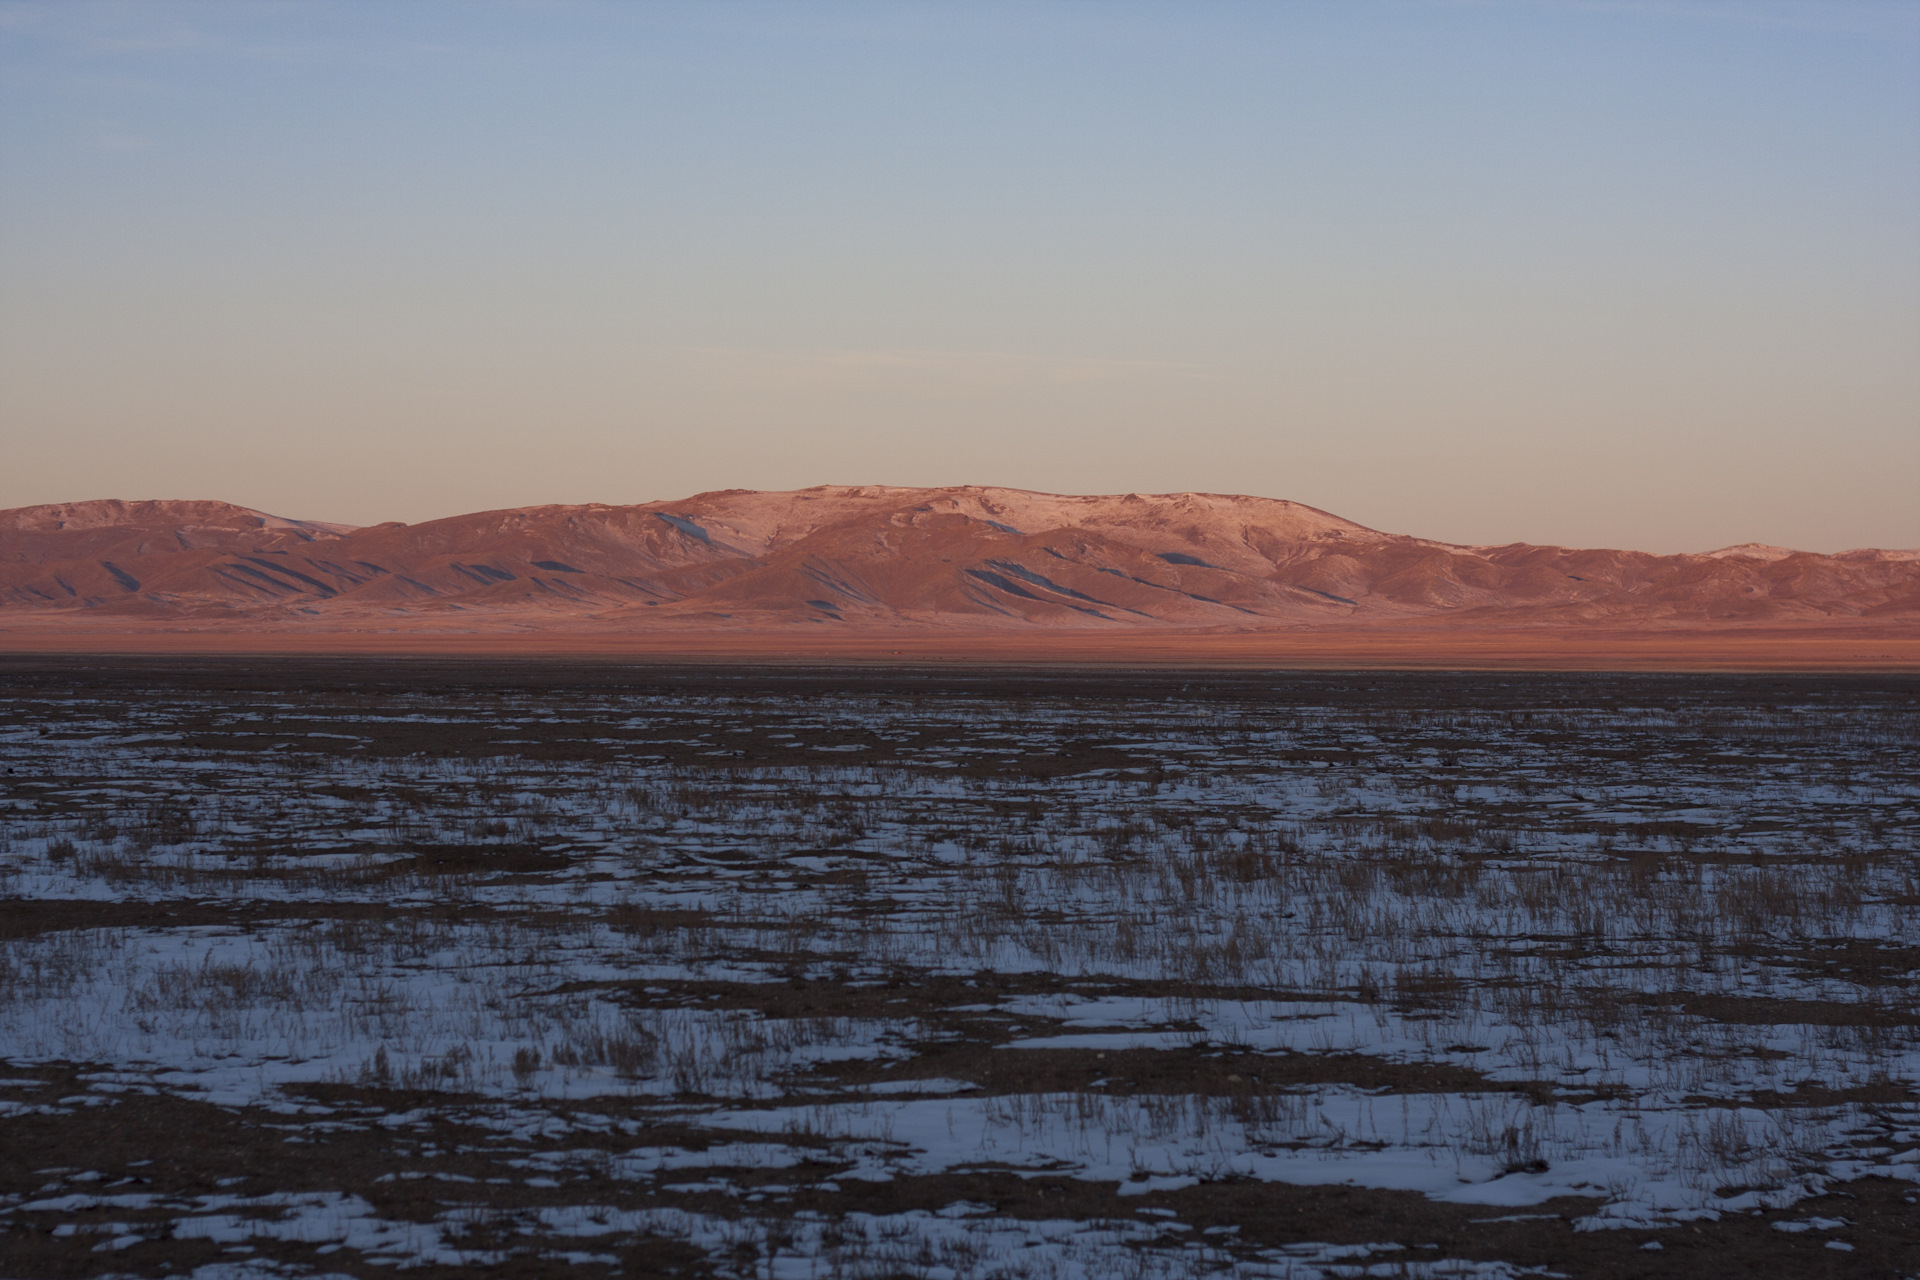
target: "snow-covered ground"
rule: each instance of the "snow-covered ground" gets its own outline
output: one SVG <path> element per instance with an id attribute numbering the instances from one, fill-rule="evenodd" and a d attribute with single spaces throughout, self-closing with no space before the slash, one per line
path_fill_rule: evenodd
<path id="1" fill-rule="evenodd" d="M 15 900 L 0 955 L 0 1126 L 164 1101 L 274 1118 L 294 1143 L 369 1132 L 406 1136 L 381 1166 L 327 1185 L 110 1193 L 126 1175 L 46 1157 L 41 1184 L 0 1195 L 0 1223 L 84 1237 L 106 1260 L 166 1241 L 219 1245 L 194 1274 L 325 1274 L 334 1264 L 481 1267 L 531 1251 L 578 1265 L 630 1266 L 607 1241 L 670 1240 L 738 1275 L 1519 1275 L 1528 1267 L 1386 1239 L 1261 1241 L 1142 1208 L 1241 1183 L 1416 1192 L 1439 1205 L 1534 1210 L 1588 1232 L 1772 1215 L 1862 1176 L 1920 1182 L 1920 724 L 1909 701 L 1783 686 L 1765 702 L 1626 678 L 1597 693 L 1540 696 L 1491 681 L 1473 698 L 1404 683 L 1371 695 L 1122 698 L 650 692 L 95 697 L 17 692 L 0 705 L 0 897 Z M 963 1189 L 1004 1178 L 1100 1188 L 1100 1214 L 992 1213 Z M 381 1197 L 430 1182 L 434 1209 L 396 1217 Z M 880 1187 L 911 1188 L 942 1203 L 883 1210 Z M 1845 1245 L 1845 1222 L 1794 1229 Z"/>

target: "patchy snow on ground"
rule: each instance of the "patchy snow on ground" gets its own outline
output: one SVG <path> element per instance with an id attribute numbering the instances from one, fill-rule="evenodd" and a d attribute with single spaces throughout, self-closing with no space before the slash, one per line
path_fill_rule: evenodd
<path id="1" fill-rule="evenodd" d="M 731 1199 L 740 1211 L 580 1202 L 399 1221 L 375 1207 L 370 1186 L 190 1198 L 71 1191 L 0 1200 L 0 1221 L 76 1214 L 108 1253 L 157 1237 L 345 1251 L 373 1264 L 479 1266 L 510 1255 L 473 1241 L 511 1236 L 585 1264 L 602 1235 L 670 1237 L 745 1275 L 1367 1275 L 1519 1275 L 1505 1264 L 1407 1256 L 1398 1244 L 1251 1247 L 1168 1220 L 997 1218 L 956 1203 L 938 1211 L 791 1210 L 790 1170 L 837 1189 L 987 1173 L 1111 1185 L 1122 1198 L 1242 1181 L 1418 1192 L 1438 1202 L 1522 1209 L 1576 1196 L 1581 1230 L 1655 1226 L 1792 1205 L 1863 1175 L 1920 1182 L 1920 1028 L 1911 981 L 1920 974 L 1920 785 L 1910 711 L 1829 717 L 1815 704 L 1696 709 L 1649 696 L 1598 707 L 1434 714 L 1417 708 L 975 703 L 968 723 L 856 696 L 755 703 L 624 695 L 560 717 L 528 699 L 490 708 L 488 745 L 455 756 L 375 747 L 442 723 L 418 709 L 66 704 L 0 724 L 9 818 L 0 845 L 0 895 L 108 913 L 0 941 L 0 1122 L 163 1096 L 282 1115 L 294 1129 L 425 1131 L 441 1118 L 512 1145 L 505 1182 L 560 1193 L 589 1175 L 648 1195 Z M 1134 1087 L 1145 1054 L 1237 1064 L 1205 1088 Z M 995 1084 L 1040 1062 L 1088 1069 L 1076 1087 Z M 35 1072 L 78 1063 L 73 1092 L 47 1097 Z M 195 1276 L 247 1275 L 245 1260 L 200 1266 Z M 171 729 L 190 710 L 218 728 Z"/>

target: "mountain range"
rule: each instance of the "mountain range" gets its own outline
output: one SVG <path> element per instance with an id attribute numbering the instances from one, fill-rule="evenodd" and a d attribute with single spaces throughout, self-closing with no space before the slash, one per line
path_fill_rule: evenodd
<path id="1" fill-rule="evenodd" d="M 1531 545 L 1468 546 L 1379 531 L 1293 501 L 1215 494 L 1064 496 L 988 487 L 913 488 L 825 486 L 788 492 L 728 490 L 639 505 L 552 505 L 489 511 L 420 523 L 363 526 L 289 519 L 219 501 L 91 501 L 0 510 L 0 622 L 60 614 L 260 629 L 330 621 L 337 626 L 533 626 L 575 620 L 620 631 L 694 629 L 1176 629 L 1240 632 L 1455 620 L 1481 625 L 1734 626 L 1920 620 L 1920 551 L 1856 550 L 1828 556 L 1754 544 L 1683 556 Z"/>

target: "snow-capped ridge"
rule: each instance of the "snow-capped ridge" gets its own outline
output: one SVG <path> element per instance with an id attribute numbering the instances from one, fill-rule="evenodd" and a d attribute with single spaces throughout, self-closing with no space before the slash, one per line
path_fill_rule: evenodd
<path id="1" fill-rule="evenodd" d="M 1706 558 L 1717 559 L 1739 558 L 1771 562 L 1806 553 L 1793 549 L 1767 544 L 1748 542 L 1720 548 L 1703 554 Z"/>

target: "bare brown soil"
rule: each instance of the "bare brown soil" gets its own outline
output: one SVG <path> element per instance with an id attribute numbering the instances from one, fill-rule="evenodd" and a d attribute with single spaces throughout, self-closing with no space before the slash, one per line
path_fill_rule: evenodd
<path id="1" fill-rule="evenodd" d="M 1824 626 L 1682 629 L 1577 627 L 1497 628 L 1450 626 L 1233 633 L 1161 631 L 1103 635 L 1069 631 L 989 632 L 674 630 L 639 633 L 564 625 L 464 633 L 425 627 L 407 630 L 258 630 L 130 624 L 99 619 L 0 622 L 0 654 L 235 655 L 606 659 L 655 663 L 768 665 L 1139 667 L 1211 669 L 1724 672 L 1920 671 L 1920 628 L 1905 624 L 1864 623 Z"/>

